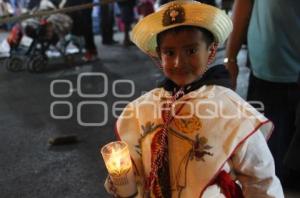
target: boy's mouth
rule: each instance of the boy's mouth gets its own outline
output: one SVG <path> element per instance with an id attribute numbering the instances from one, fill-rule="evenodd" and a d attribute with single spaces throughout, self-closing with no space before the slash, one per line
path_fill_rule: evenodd
<path id="1" fill-rule="evenodd" d="M 185 74 L 190 73 L 190 70 L 185 68 L 186 67 L 182 67 L 180 68 L 172 68 L 171 72 L 174 74 Z"/>
<path id="2" fill-rule="evenodd" d="M 190 73 L 190 71 L 188 70 L 176 70 L 171 72 L 173 73 L 171 74 L 178 75 L 186 75 Z"/>

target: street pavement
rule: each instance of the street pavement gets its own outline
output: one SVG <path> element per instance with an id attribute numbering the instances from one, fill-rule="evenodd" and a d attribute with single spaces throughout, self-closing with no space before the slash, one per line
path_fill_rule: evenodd
<path id="1" fill-rule="evenodd" d="M 8 72 L 0 62 L 0 180 L 0 197 L 7 198 L 100 198 L 110 197 L 104 191 L 103 184 L 107 172 L 100 154 L 99 148 L 111 141 L 115 140 L 114 127 L 118 110 L 130 101 L 156 86 L 157 82 L 162 78 L 162 74 L 153 61 L 133 46 L 125 48 L 120 45 L 110 46 L 102 46 L 100 37 L 96 35 L 96 42 L 98 46 L 99 59 L 90 63 L 81 62 L 79 54 L 73 56 L 73 62 L 68 64 L 59 59 L 51 61 L 46 71 L 38 74 L 29 72 L 25 70 L 20 72 Z M 75 135 L 79 140 L 73 144 L 65 145 L 49 145 L 49 139 L 64 136 Z M 239 83 L 238 92 L 245 98 L 247 87 L 247 78 L 248 72 L 247 68 L 243 66 Z M 239 61 L 244 66 L 246 53 L 241 53 Z M 299 193 L 289 192 L 288 198 L 300 197 Z M 220 50 L 217 61 L 221 62 L 225 50 Z M 121 40 L 121 35 L 117 34 L 116 39 Z"/>
<path id="2" fill-rule="evenodd" d="M 136 98 L 156 85 L 156 81 L 160 75 L 159 70 L 141 53 L 133 46 L 125 49 L 120 45 L 109 47 L 101 46 L 99 50 L 99 60 L 87 64 L 80 61 L 80 55 L 75 55 L 75 61 L 71 66 L 55 60 L 56 64 L 48 67 L 47 71 L 39 74 L 23 71 L 15 73 L 9 72 L 0 64 L 0 151 L 0 197 L 7 198 L 48 198 L 52 197 L 63 198 L 91 198 L 108 197 L 103 188 L 103 182 L 106 176 L 106 171 L 99 150 L 102 146 L 111 141 L 115 140 L 114 131 L 115 117 L 112 110 L 114 104 L 119 108 L 123 106 L 114 102 L 123 100 L 123 104 Z M 76 144 L 53 146 L 48 145 L 49 138 L 68 135 L 75 135 L 80 141 Z M 74 113 L 67 119 L 54 119 L 51 115 L 51 105 L 56 104 L 53 108 L 53 114 L 59 117 L 69 115 L 70 103 Z M 103 96 L 98 97 L 80 96 L 78 92 L 79 87 L 83 94 L 98 94 Z M 81 73 L 87 74 L 81 77 L 80 87 L 77 82 Z M 82 107 L 80 116 L 77 115 L 80 103 Z M 59 98 L 63 94 L 71 96 Z M 53 82 L 53 95 L 50 88 Z M 96 76 L 86 76 L 89 74 L 96 74 Z M 70 81 L 73 88 L 68 87 Z M 102 125 L 100 126 L 82 126 L 89 125 Z M 115 82 L 121 79 L 126 81 Z M 85 104 L 90 101 L 94 104 Z M 99 37 L 96 43 L 100 43 Z"/>

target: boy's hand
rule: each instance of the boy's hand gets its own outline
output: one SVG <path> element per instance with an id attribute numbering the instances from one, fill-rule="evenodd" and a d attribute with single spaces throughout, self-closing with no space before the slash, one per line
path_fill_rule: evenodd
<path id="1" fill-rule="evenodd" d="M 105 181 L 104 185 L 105 189 L 107 192 L 108 193 L 114 197 L 118 197 L 117 192 L 116 194 L 116 189 L 112 182 L 112 181 L 109 175 L 108 175 Z"/>

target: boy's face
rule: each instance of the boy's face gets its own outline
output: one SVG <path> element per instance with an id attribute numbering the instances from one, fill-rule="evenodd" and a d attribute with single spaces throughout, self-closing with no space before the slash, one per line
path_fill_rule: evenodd
<path id="1" fill-rule="evenodd" d="M 196 29 L 189 29 L 176 32 L 168 32 L 163 35 L 160 41 L 160 45 L 157 51 L 160 58 L 165 76 L 169 78 L 179 86 L 183 86 L 191 83 L 200 77 L 205 71 L 207 67 L 208 59 L 211 46 L 207 46 L 204 36 L 202 32 Z"/>

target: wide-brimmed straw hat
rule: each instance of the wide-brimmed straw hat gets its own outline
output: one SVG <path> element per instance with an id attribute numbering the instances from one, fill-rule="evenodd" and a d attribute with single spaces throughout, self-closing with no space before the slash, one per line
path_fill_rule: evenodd
<path id="1" fill-rule="evenodd" d="M 195 1 L 189 0 L 176 0 L 163 5 L 154 13 L 147 16 L 138 22 L 133 29 L 131 37 L 132 41 L 144 52 L 152 56 L 157 57 L 156 49 L 157 45 L 157 36 L 159 33 L 172 28 L 180 26 L 192 26 L 201 27 L 208 30 L 213 34 L 215 42 L 222 43 L 225 41 L 232 30 L 232 24 L 231 19 L 227 16 L 225 12 L 215 7 Z"/>

